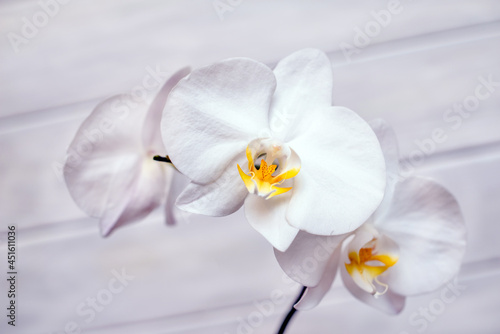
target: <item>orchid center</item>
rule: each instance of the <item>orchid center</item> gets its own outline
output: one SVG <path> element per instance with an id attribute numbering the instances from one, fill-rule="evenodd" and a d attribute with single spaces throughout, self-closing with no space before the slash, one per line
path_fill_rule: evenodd
<path id="1" fill-rule="evenodd" d="M 283 142 L 273 139 L 266 138 L 253 140 L 247 147 L 246 152 L 246 157 L 248 161 L 248 171 L 244 171 L 239 165 L 237 165 L 240 175 L 249 193 L 257 195 L 268 199 L 287 192 L 293 187 L 280 187 L 285 181 L 294 177 L 300 172 L 300 161 L 297 155 Z"/>
<path id="2" fill-rule="evenodd" d="M 380 282 L 379 277 L 398 261 L 398 255 L 397 246 L 393 241 L 386 237 L 382 237 L 384 240 L 374 237 L 371 241 L 367 242 L 358 252 L 350 250 L 348 256 L 350 263 L 345 263 L 346 270 L 358 286 L 365 291 L 377 297 L 387 292 L 388 288 L 387 284 Z M 383 289 L 379 291 L 379 286 Z"/>

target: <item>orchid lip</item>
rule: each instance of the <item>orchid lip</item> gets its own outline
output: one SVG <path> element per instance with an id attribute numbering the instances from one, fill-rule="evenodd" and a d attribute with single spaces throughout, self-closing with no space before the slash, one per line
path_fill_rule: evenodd
<path id="1" fill-rule="evenodd" d="M 383 235 L 381 238 L 374 237 L 357 251 L 350 250 L 348 256 L 350 263 L 345 263 L 345 268 L 356 284 L 365 291 L 371 294 L 376 298 L 388 292 L 389 286 L 379 280 L 379 277 L 384 276 L 389 268 L 395 265 L 399 258 L 398 251 L 396 250 L 397 246 L 393 241 Z M 377 286 L 382 287 L 380 292 Z"/>
<path id="2" fill-rule="evenodd" d="M 292 154 L 295 154 L 287 145 L 277 140 L 269 138 L 257 139 L 250 142 L 246 149 L 246 155 L 248 162 L 248 173 L 244 172 L 241 167 L 237 165 L 239 173 L 249 193 L 257 195 L 266 199 L 288 192 L 293 187 L 279 187 L 283 182 L 296 176 L 300 170 L 300 164 L 297 166 L 289 166 Z"/>

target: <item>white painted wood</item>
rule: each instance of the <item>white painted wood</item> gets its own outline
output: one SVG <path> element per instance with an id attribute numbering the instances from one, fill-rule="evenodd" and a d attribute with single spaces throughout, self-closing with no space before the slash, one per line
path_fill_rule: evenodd
<path id="1" fill-rule="evenodd" d="M 171 72 L 186 65 L 197 67 L 228 57 L 241 56 L 254 58 L 264 62 L 272 62 L 300 48 L 314 47 L 329 51 L 339 50 L 342 42 L 353 44 L 356 26 L 362 29 L 373 19 L 371 11 L 387 10 L 388 1 L 363 1 L 354 5 L 339 1 L 264 1 L 244 1 L 231 12 L 226 12 L 222 22 L 214 9 L 212 0 L 172 1 L 159 0 L 133 1 L 73 1 L 61 6 L 55 15 L 24 44 L 19 45 L 17 54 L 9 42 L 7 33 L 15 33 L 21 36 L 25 18 L 30 22 L 42 12 L 38 0 L 24 1 L 4 1 L 0 6 L 1 34 L 5 37 L 0 40 L 0 102 L 2 115 L 38 110 L 106 96 L 131 89 L 147 74 L 145 68 L 159 66 Z M 498 21 L 500 17 L 499 2 L 492 0 L 464 1 L 420 1 L 401 0 L 400 12 L 391 16 L 390 22 L 378 35 L 371 39 L 372 44 L 451 29 Z"/>
<path id="2" fill-rule="evenodd" d="M 0 207 L 1 235 L 0 270 L 5 271 L 5 226 L 16 223 L 19 229 L 19 328 L 7 328 L 4 319 L 0 323 L 0 333 L 59 333 L 73 320 L 88 334 L 171 333 L 238 333 L 238 326 L 258 309 L 254 301 L 267 301 L 275 288 L 286 296 L 252 333 L 274 333 L 298 286 L 285 283 L 268 243 L 247 224 L 241 212 L 227 218 L 184 217 L 184 222 L 175 228 L 166 227 L 158 210 L 145 221 L 121 230 L 106 240 L 99 236 L 96 220 L 85 217 L 72 201 L 53 166 L 63 162 L 66 149 L 80 123 L 98 101 L 114 93 L 131 91 L 155 65 L 170 73 L 184 65 L 199 66 L 231 56 L 247 56 L 271 64 L 300 47 L 317 47 L 327 51 L 335 66 L 334 103 L 350 107 L 367 119 L 383 117 L 392 123 L 400 139 L 403 162 L 410 162 L 419 142 L 429 137 L 435 128 L 443 128 L 449 137 L 416 167 L 416 173 L 432 177 L 452 191 L 461 204 L 469 232 L 465 266 L 459 277 L 467 290 L 424 330 L 428 333 L 499 333 L 500 325 L 497 315 L 500 303 L 497 286 L 500 264 L 499 224 L 500 154 L 499 120 L 500 90 L 496 88 L 455 131 L 442 117 L 448 108 L 474 94 L 481 77 L 500 81 L 500 2 L 491 0 L 469 1 L 401 1 L 404 10 L 348 62 L 339 45 L 353 42 L 355 26 L 362 28 L 374 18 L 370 12 L 387 8 L 387 1 L 362 1 L 356 5 L 332 1 L 244 1 L 220 20 L 210 1 L 70 1 L 16 54 L 10 46 L 6 33 L 20 31 L 25 16 L 29 19 L 41 9 L 37 1 L 1 1 L 0 6 L 0 98 Z M 412 313 L 440 298 L 440 292 L 410 299 L 403 315 L 388 318 L 356 301 L 337 283 L 318 308 L 300 314 L 290 328 L 290 333 L 363 333 L 374 330 L 385 333 L 416 333 L 418 328 L 408 323 Z M 79 304 L 107 289 L 114 270 L 124 269 L 136 278 L 88 323 L 76 311 Z M 0 303 L 5 304 L 5 281 L 1 281 Z"/>
<path id="3" fill-rule="evenodd" d="M 402 155 L 409 156 L 416 150 L 422 150 L 417 144 L 432 138 L 432 134 L 435 129 L 442 129 L 444 141 L 435 143 L 435 148 L 431 153 L 464 147 L 481 145 L 500 140 L 500 133 L 497 128 L 500 123 L 500 64 L 498 60 L 500 53 L 500 36 L 416 51 L 408 54 L 403 53 L 344 66 L 335 69 L 335 81 L 334 92 L 335 104 L 347 106 L 354 110 L 367 119 L 378 117 L 384 118 L 394 126 L 400 141 Z M 454 110 L 455 104 L 462 105 L 463 115 Z M 500 24 L 490 27 L 500 32 Z M 477 93 L 482 99 L 476 98 Z"/>

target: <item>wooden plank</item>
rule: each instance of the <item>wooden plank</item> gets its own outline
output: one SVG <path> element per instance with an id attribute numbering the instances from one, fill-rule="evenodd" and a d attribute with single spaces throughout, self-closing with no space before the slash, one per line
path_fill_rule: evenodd
<path id="1" fill-rule="evenodd" d="M 1 33 L 6 37 L 0 40 L 0 94 L 1 116 L 43 109 L 106 96 L 129 89 L 142 80 L 149 68 L 159 67 L 170 72 L 187 65 L 196 67 L 229 57 L 242 56 L 254 58 L 264 62 L 272 62 L 300 48 L 314 47 L 329 51 L 339 50 L 342 43 L 353 43 L 357 29 L 365 29 L 374 19 L 372 11 L 379 12 L 388 8 L 388 1 L 364 1 L 354 6 L 338 1 L 288 1 L 285 7 L 281 1 L 246 1 L 224 15 L 222 22 L 213 7 L 214 1 L 197 0 L 188 2 L 151 0 L 138 2 L 132 1 L 106 1 L 80 2 L 72 1 L 53 10 L 53 16 L 44 21 L 44 13 L 38 1 L 5 1 L 0 4 Z M 500 20 L 499 3 L 493 0 L 463 1 L 415 1 L 403 0 L 397 13 L 391 16 L 387 25 L 371 39 L 370 44 L 378 43 Z M 32 27 L 33 32 L 23 34 L 23 27 L 33 20 L 34 16 L 41 27 Z M 24 40 L 21 44 L 9 42 L 9 34 L 15 34 Z"/>

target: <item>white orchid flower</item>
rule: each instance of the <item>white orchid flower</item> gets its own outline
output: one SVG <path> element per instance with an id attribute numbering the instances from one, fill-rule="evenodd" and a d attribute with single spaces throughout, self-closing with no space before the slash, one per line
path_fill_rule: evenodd
<path id="1" fill-rule="evenodd" d="M 194 71 L 174 88 L 168 98 L 162 120 L 163 139 L 174 165 L 192 181 L 177 200 L 178 207 L 189 212 L 215 216 L 223 216 L 233 213 L 245 203 L 245 214 L 251 225 L 277 249 L 286 250 L 300 229 L 314 234 L 333 235 L 349 232 L 360 226 L 374 211 L 382 200 L 385 186 L 385 166 L 380 146 L 375 135 L 367 123 L 351 110 L 343 107 L 332 107 L 332 70 L 328 57 L 318 50 L 306 49 L 292 54 L 279 62 L 273 71 L 262 63 L 246 58 L 232 58 Z"/>
<path id="2" fill-rule="evenodd" d="M 63 170 L 67 187 L 76 204 L 89 216 L 99 218 L 101 234 L 106 237 L 115 229 L 143 218 L 161 204 L 166 202 L 165 212 L 167 223 L 171 224 L 175 223 L 173 198 L 179 193 L 168 195 L 185 182 L 179 178 L 184 178 L 167 164 L 153 160 L 154 155 L 166 153 L 160 134 L 160 125 L 162 110 L 169 92 L 181 78 L 189 73 L 189 69 L 183 69 L 174 74 L 163 86 L 150 104 L 145 101 L 129 95 L 118 95 L 101 102 L 81 125 L 68 149 L 68 157 Z"/>
<path id="3" fill-rule="evenodd" d="M 452 194 L 436 183 L 425 178 L 413 177 L 403 180 L 397 178 L 399 166 L 397 144 L 394 133 L 384 122 L 379 121 L 372 124 L 380 140 L 385 155 L 388 172 L 387 190 L 383 202 L 371 218 L 354 232 L 341 236 L 323 237 L 301 232 L 286 252 L 275 251 L 276 258 L 283 269 L 291 278 L 308 287 L 303 297 L 296 305 L 296 309 L 310 309 L 319 303 L 331 286 L 339 269 L 345 286 L 358 299 L 385 312 L 394 314 L 400 312 L 404 305 L 405 297 L 429 292 L 437 289 L 448 282 L 458 273 L 465 250 L 466 240 L 465 224 L 458 204 Z"/>

